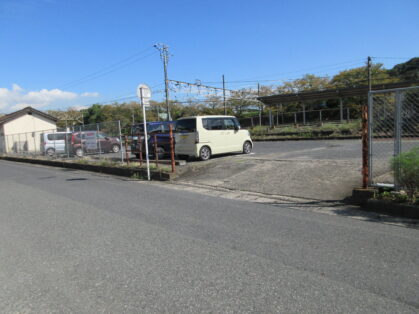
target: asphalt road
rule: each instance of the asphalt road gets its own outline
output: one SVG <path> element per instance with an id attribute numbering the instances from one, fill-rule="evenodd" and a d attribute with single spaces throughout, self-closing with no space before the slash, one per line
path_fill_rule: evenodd
<path id="1" fill-rule="evenodd" d="M 227 313 L 233 312 L 334 313 L 417 313 L 419 309 L 419 271 L 418 230 L 287 208 L 221 198 L 152 185 L 82 172 L 0 161 L 0 308 L 2 313 L 91 313 L 204 312 Z"/>

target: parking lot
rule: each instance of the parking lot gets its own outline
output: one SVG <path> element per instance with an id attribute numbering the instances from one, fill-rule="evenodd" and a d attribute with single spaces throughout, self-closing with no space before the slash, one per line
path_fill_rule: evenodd
<path id="1" fill-rule="evenodd" d="M 310 141 L 254 142 L 254 152 L 250 155 L 228 155 L 216 157 L 207 162 L 190 162 L 190 170 L 177 180 L 189 183 L 269 194 L 299 197 L 312 199 L 331 200 L 341 200 L 351 195 L 352 189 L 361 185 L 361 140 Z"/>

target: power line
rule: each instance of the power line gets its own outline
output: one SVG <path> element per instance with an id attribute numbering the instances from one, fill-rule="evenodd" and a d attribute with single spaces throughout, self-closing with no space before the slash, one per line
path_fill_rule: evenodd
<path id="1" fill-rule="evenodd" d="M 406 60 L 404 59 L 410 59 L 415 57 L 370 57 L 373 59 L 397 59 L 402 60 L 402 59 Z"/>
<path id="2" fill-rule="evenodd" d="M 95 75 L 90 74 L 92 75 L 85 76 L 85 78 L 74 81 L 72 83 L 68 83 L 59 87 L 60 88 L 66 87 L 64 88 L 66 88 L 75 86 L 82 83 L 86 83 L 87 82 L 104 76 L 126 67 L 132 64 L 149 57 L 155 54 L 156 53 L 151 53 L 141 57 L 142 58 L 137 58 L 129 62 L 113 68 L 107 71 L 103 72 L 103 70 L 96 72 L 101 72 Z"/>
<path id="3" fill-rule="evenodd" d="M 132 55 L 117 62 L 98 70 L 83 76 L 81 78 L 68 82 L 57 87 L 57 88 L 61 88 L 73 85 L 78 83 L 82 81 L 89 80 L 90 78 L 106 74 L 109 70 L 113 71 L 114 70 L 119 69 L 119 67 L 125 67 L 125 63 L 129 62 L 129 64 L 133 64 L 130 62 L 136 62 L 143 54 L 152 49 L 152 47 L 149 47 Z"/>
<path id="4" fill-rule="evenodd" d="M 350 66 L 354 64 L 358 64 L 363 63 L 363 59 L 357 59 L 355 60 L 347 61 L 333 64 L 320 66 L 312 67 L 294 71 L 285 72 L 273 75 L 268 75 L 263 77 L 267 77 L 278 76 L 286 74 L 298 73 L 311 70 L 314 69 L 324 68 L 328 68 L 333 67 L 333 70 L 337 65 L 350 64 L 347 66 Z M 262 77 L 258 76 L 260 77 L 254 77 L 246 79 L 238 80 L 228 81 L 229 85 L 230 83 L 239 82 L 259 82 L 262 80 L 257 80 Z M 209 82 L 203 82 L 208 84 L 213 83 L 221 83 L 216 81 Z M 287 80 L 285 79 L 282 79 L 278 80 L 271 80 L 274 81 Z M 271 81 L 269 80 L 264 80 L 267 81 Z"/>

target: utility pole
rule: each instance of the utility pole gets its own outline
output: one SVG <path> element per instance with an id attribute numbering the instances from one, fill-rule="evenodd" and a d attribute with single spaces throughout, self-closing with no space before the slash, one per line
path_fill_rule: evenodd
<path id="1" fill-rule="evenodd" d="M 223 91 L 223 97 L 224 111 L 224 115 L 226 115 L 227 114 L 226 103 L 225 82 L 225 78 L 223 73 L 222 77 Z"/>
<path id="2" fill-rule="evenodd" d="M 372 90 L 371 73 L 371 69 L 372 65 L 371 62 L 371 58 L 369 55 L 367 59 L 368 75 L 368 87 L 370 92 Z"/>
<path id="3" fill-rule="evenodd" d="M 165 98 L 167 114 L 167 120 L 170 121 L 171 117 L 169 105 L 169 92 L 168 81 L 167 68 L 169 57 L 168 46 L 164 44 L 160 43 L 159 44 L 155 44 L 154 47 L 160 52 L 160 56 L 162 60 L 164 68 L 164 72 L 165 90 Z"/>

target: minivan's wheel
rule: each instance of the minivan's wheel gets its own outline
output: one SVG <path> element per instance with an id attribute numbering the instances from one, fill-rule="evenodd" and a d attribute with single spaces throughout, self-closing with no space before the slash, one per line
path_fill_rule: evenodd
<path id="1" fill-rule="evenodd" d="M 112 151 L 113 153 L 117 153 L 121 150 L 120 149 L 119 145 L 115 144 L 112 146 Z"/>
<path id="2" fill-rule="evenodd" d="M 53 156 L 55 154 L 55 150 L 52 148 L 48 148 L 46 152 L 47 155 L 49 156 Z"/>
<path id="3" fill-rule="evenodd" d="M 211 151 L 209 147 L 208 146 L 204 146 L 200 149 L 199 156 L 202 161 L 206 161 L 210 159 L 211 155 Z"/>
<path id="4" fill-rule="evenodd" d="M 78 147 L 75 151 L 76 156 L 79 157 L 83 157 L 84 153 L 83 149 L 79 147 L 79 149 Z"/>
<path id="5" fill-rule="evenodd" d="M 243 154 L 250 154 L 252 150 L 252 144 L 248 141 L 246 141 L 243 146 Z"/>

